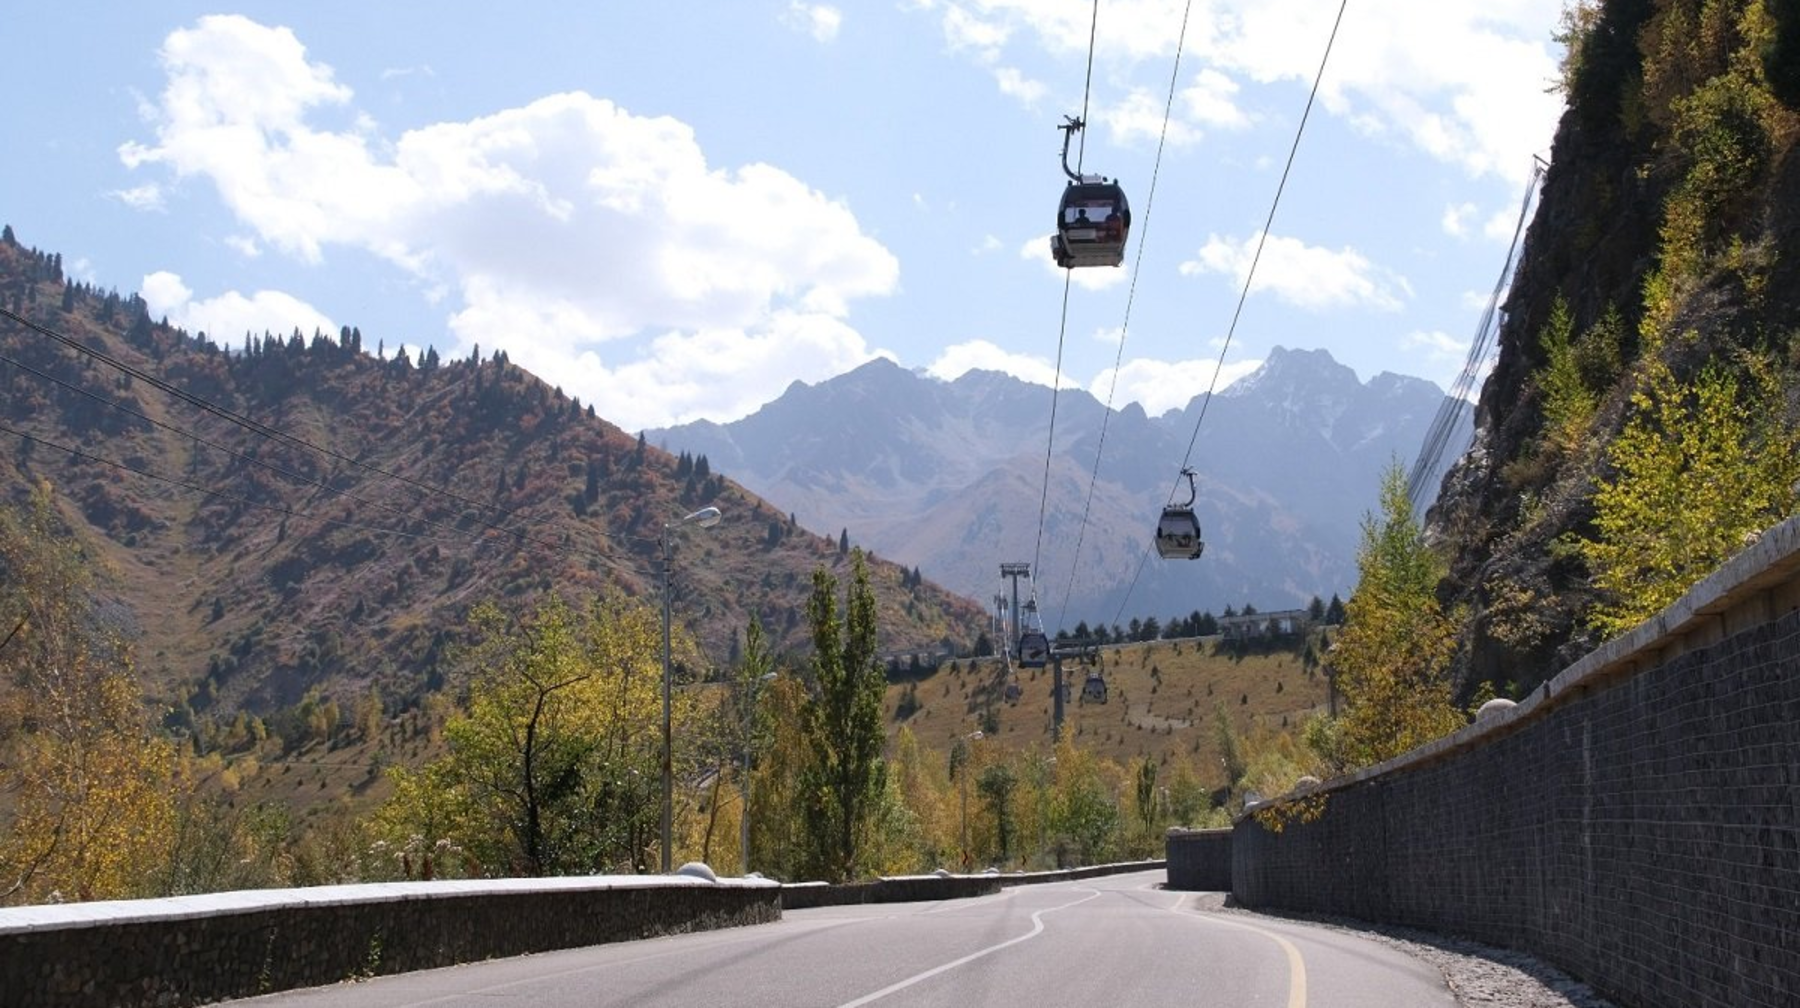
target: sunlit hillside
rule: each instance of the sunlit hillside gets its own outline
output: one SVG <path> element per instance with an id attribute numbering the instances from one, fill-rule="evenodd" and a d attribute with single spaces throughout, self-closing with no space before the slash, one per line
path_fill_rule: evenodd
<path id="1" fill-rule="evenodd" d="M 1320 654 L 1319 640 L 1235 653 L 1217 637 L 1101 647 L 1092 666 L 1065 660 L 1065 676 L 1069 683 L 1064 730 L 1079 746 L 1121 764 L 1150 755 L 1166 765 L 1185 758 L 1212 788 L 1226 785 L 1220 764 L 1220 711 L 1241 739 L 1250 740 L 1297 732 L 1308 715 L 1327 706 L 1328 682 L 1322 667 L 1305 656 Z M 947 663 L 922 679 L 889 685 L 886 708 L 891 735 L 908 726 L 926 750 L 947 755 L 956 741 L 983 732 L 976 745 L 997 746 L 1008 752 L 1052 745 L 1053 670 L 1019 670 L 1017 700 L 1006 700 L 1009 673 L 998 658 Z M 1103 704 L 1084 699 L 1084 686 L 1090 672 L 1105 678 L 1108 699 Z"/>

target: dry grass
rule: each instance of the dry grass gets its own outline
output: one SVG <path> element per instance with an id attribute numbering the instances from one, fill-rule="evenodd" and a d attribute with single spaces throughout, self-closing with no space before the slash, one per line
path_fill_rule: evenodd
<path id="1" fill-rule="evenodd" d="M 1323 671 L 1303 669 L 1302 647 L 1235 657 L 1215 638 L 1123 645 L 1102 649 L 1094 667 L 1066 660 L 1064 673 L 1071 685 L 1063 730 L 1080 746 L 1121 764 L 1149 755 L 1166 764 L 1184 756 L 1211 785 L 1223 785 L 1215 711 L 1223 710 L 1240 736 L 1296 732 L 1309 714 L 1326 706 L 1327 686 Z M 924 749 L 947 754 L 956 740 L 982 728 L 987 711 L 999 729 L 984 736 L 1013 751 L 1052 744 L 1053 670 L 1019 670 L 1020 696 L 1015 703 L 1003 699 L 1007 673 L 997 658 L 953 663 L 916 682 L 889 685 L 886 709 L 891 734 L 908 725 Z M 1106 678 L 1109 696 L 1106 704 L 1081 702 L 1082 683 L 1091 668 Z M 897 714 L 908 696 L 915 698 L 918 708 L 903 720 Z"/>

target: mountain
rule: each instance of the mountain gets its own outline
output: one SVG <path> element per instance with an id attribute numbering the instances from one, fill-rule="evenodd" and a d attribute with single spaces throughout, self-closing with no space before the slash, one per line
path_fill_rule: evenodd
<path id="1" fill-rule="evenodd" d="M 1566 22 L 1568 51 L 1559 85 L 1567 100 L 1498 333 L 1499 357 L 1476 406 L 1476 440 L 1447 477 L 1428 525 L 1452 566 L 1438 594 L 1468 612 L 1456 669 L 1466 689 L 1487 681 L 1500 691 L 1529 689 L 1600 643 L 1592 612 L 1678 568 L 1706 570 L 1793 509 L 1794 494 L 1769 493 L 1762 513 L 1746 513 L 1761 494 L 1732 493 L 1746 507 L 1732 514 L 1708 493 L 1711 479 L 1682 481 L 1638 522 L 1603 523 L 1596 490 L 1620 476 L 1621 432 L 1656 415 L 1666 387 L 1691 397 L 1709 371 L 1737 382 L 1736 418 L 1753 417 L 1769 427 L 1749 442 L 1776 442 L 1800 428 L 1800 114 L 1800 8 L 1732 0 L 1699 5 L 1671 0 L 1633 0 L 1585 6 Z M 1633 543 L 1648 561 L 1603 587 L 1577 543 Z M 1666 444 L 1703 444 L 1708 423 L 1692 414 L 1685 422 L 1656 424 Z M 1760 444 L 1739 442 L 1712 452 L 1712 458 L 1750 459 Z M 1667 473 L 1703 472 L 1708 458 L 1692 455 Z M 1737 530 L 1720 549 L 1706 534 L 1727 524 Z M 1777 391 L 1751 395 L 1765 381 Z"/>
<path id="2" fill-rule="evenodd" d="M 267 715 L 315 697 L 345 699 L 375 686 L 390 703 L 405 706 L 444 682 L 470 606 L 488 599 L 520 612 L 549 590 L 573 601 L 603 591 L 658 601 L 664 524 L 706 505 L 718 506 L 726 519 L 714 528 L 674 534 L 675 618 L 692 629 L 715 664 L 729 660 L 752 613 L 759 614 L 774 649 L 798 653 L 811 646 L 804 612 L 814 568 L 848 574 L 837 540 L 812 534 L 733 480 L 706 456 L 670 456 L 599 417 L 603 404 L 582 405 L 497 354 L 445 362 L 430 350 L 417 361 L 369 354 L 359 331 L 250 337 L 233 349 L 151 320 L 143 300 L 68 280 L 57 256 L 20 245 L 8 227 L 0 243 L 0 304 L 32 325 L 0 316 L 0 484 L 15 505 L 38 483 L 49 483 L 62 521 L 104 569 L 110 623 L 130 636 L 149 693 L 183 715 L 240 710 Z M 884 651 L 967 650 L 987 623 L 981 607 L 878 558 L 871 565 Z"/>
<path id="3" fill-rule="evenodd" d="M 1135 403 L 1112 413 L 1086 391 L 1063 391 L 1056 404 L 1056 439 L 1047 459 L 1052 392 L 999 373 L 975 371 L 949 382 L 916 374 L 882 358 L 815 386 L 797 382 L 756 413 L 729 424 L 702 422 L 646 432 L 648 440 L 674 452 L 700 453 L 809 527 L 847 530 L 850 537 L 971 598 L 991 598 L 1001 563 L 1038 559 L 1037 588 L 1048 627 L 1144 615 L 1169 616 L 1251 603 L 1262 609 L 1290 608 L 1351 588 L 1362 514 L 1375 508 L 1380 472 L 1395 458 L 1410 462 L 1445 396 L 1427 381 L 1384 373 L 1365 383 L 1326 352 L 1276 348 L 1258 371 L 1216 395 L 1152 419 Z M 1191 461 L 1198 474 L 1196 508 L 1207 546 L 1198 562 L 1143 561 L 1161 506 L 1187 495 L 1178 470 L 1198 422 L 1201 430 Z"/>

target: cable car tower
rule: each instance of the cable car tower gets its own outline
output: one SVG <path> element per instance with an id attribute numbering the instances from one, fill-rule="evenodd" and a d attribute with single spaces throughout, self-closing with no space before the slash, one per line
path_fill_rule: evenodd
<path id="1" fill-rule="evenodd" d="M 1057 128 L 1065 132 L 1062 153 L 1062 167 L 1069 179 L 1062 196 L 1057 216 L 1057 229 L 1050 239 L 1053 257 L 1058 266 L 1068 269 L 1097 266 L 1121 266 L 1130 224 L 1130 209 L 1122 187 L 1116 181 L 1097 175 L 1081 175 L 1069 167 L 1068 155 L 1071 138 L 1086 125 L 1079 117 L 1065 117 L 1065 123 Z"/>

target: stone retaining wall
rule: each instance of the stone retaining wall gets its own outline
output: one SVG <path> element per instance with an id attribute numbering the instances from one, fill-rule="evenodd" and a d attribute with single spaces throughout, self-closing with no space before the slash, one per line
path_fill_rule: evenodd
<path id="1" fill-rule="evenodd" d="M 1232 830 L 1228 828 L 1210 829 L 1176 829 L 1168 830 L 1165 841 L 1167 870 L 1167 888 L 1175 890 L 1226 892 L 1232 887 Z"/>
<path id="2" fill-rule="evenodd" d="M 426 882 L 243 892 L 165 899 L 0 909 L 0 1001 L 11 1008 L 113 1008 L 182 1006 L 472 961 L 689 931 L 778 920 L 781 889 L 774 883 L 730 880 L 712 883 L 677 876 L 621 879 L 580 878 Z"/>
<path id="3" fill-rule="evenodd" d="M 1254 815 L 1239 819 L 1232 840 L 1232 890 L 1245 905 L 1329 913 L 1415 926 L 1532 952 L 1562 967 L 1623 1005 L 1698 1008 L 1800 1005 L 1800 519 L 1781 525 L 1657 618 L 1607 645 L 1558 676 L 1517 708 L 1379 767 L 1328 784 L 1305 799 L 1287 799 L 1265 808 L 1283 827 L 1274 832 Z M 1297 815 L 1323 795 L 1323 813 L 1309 823 Z"/>

